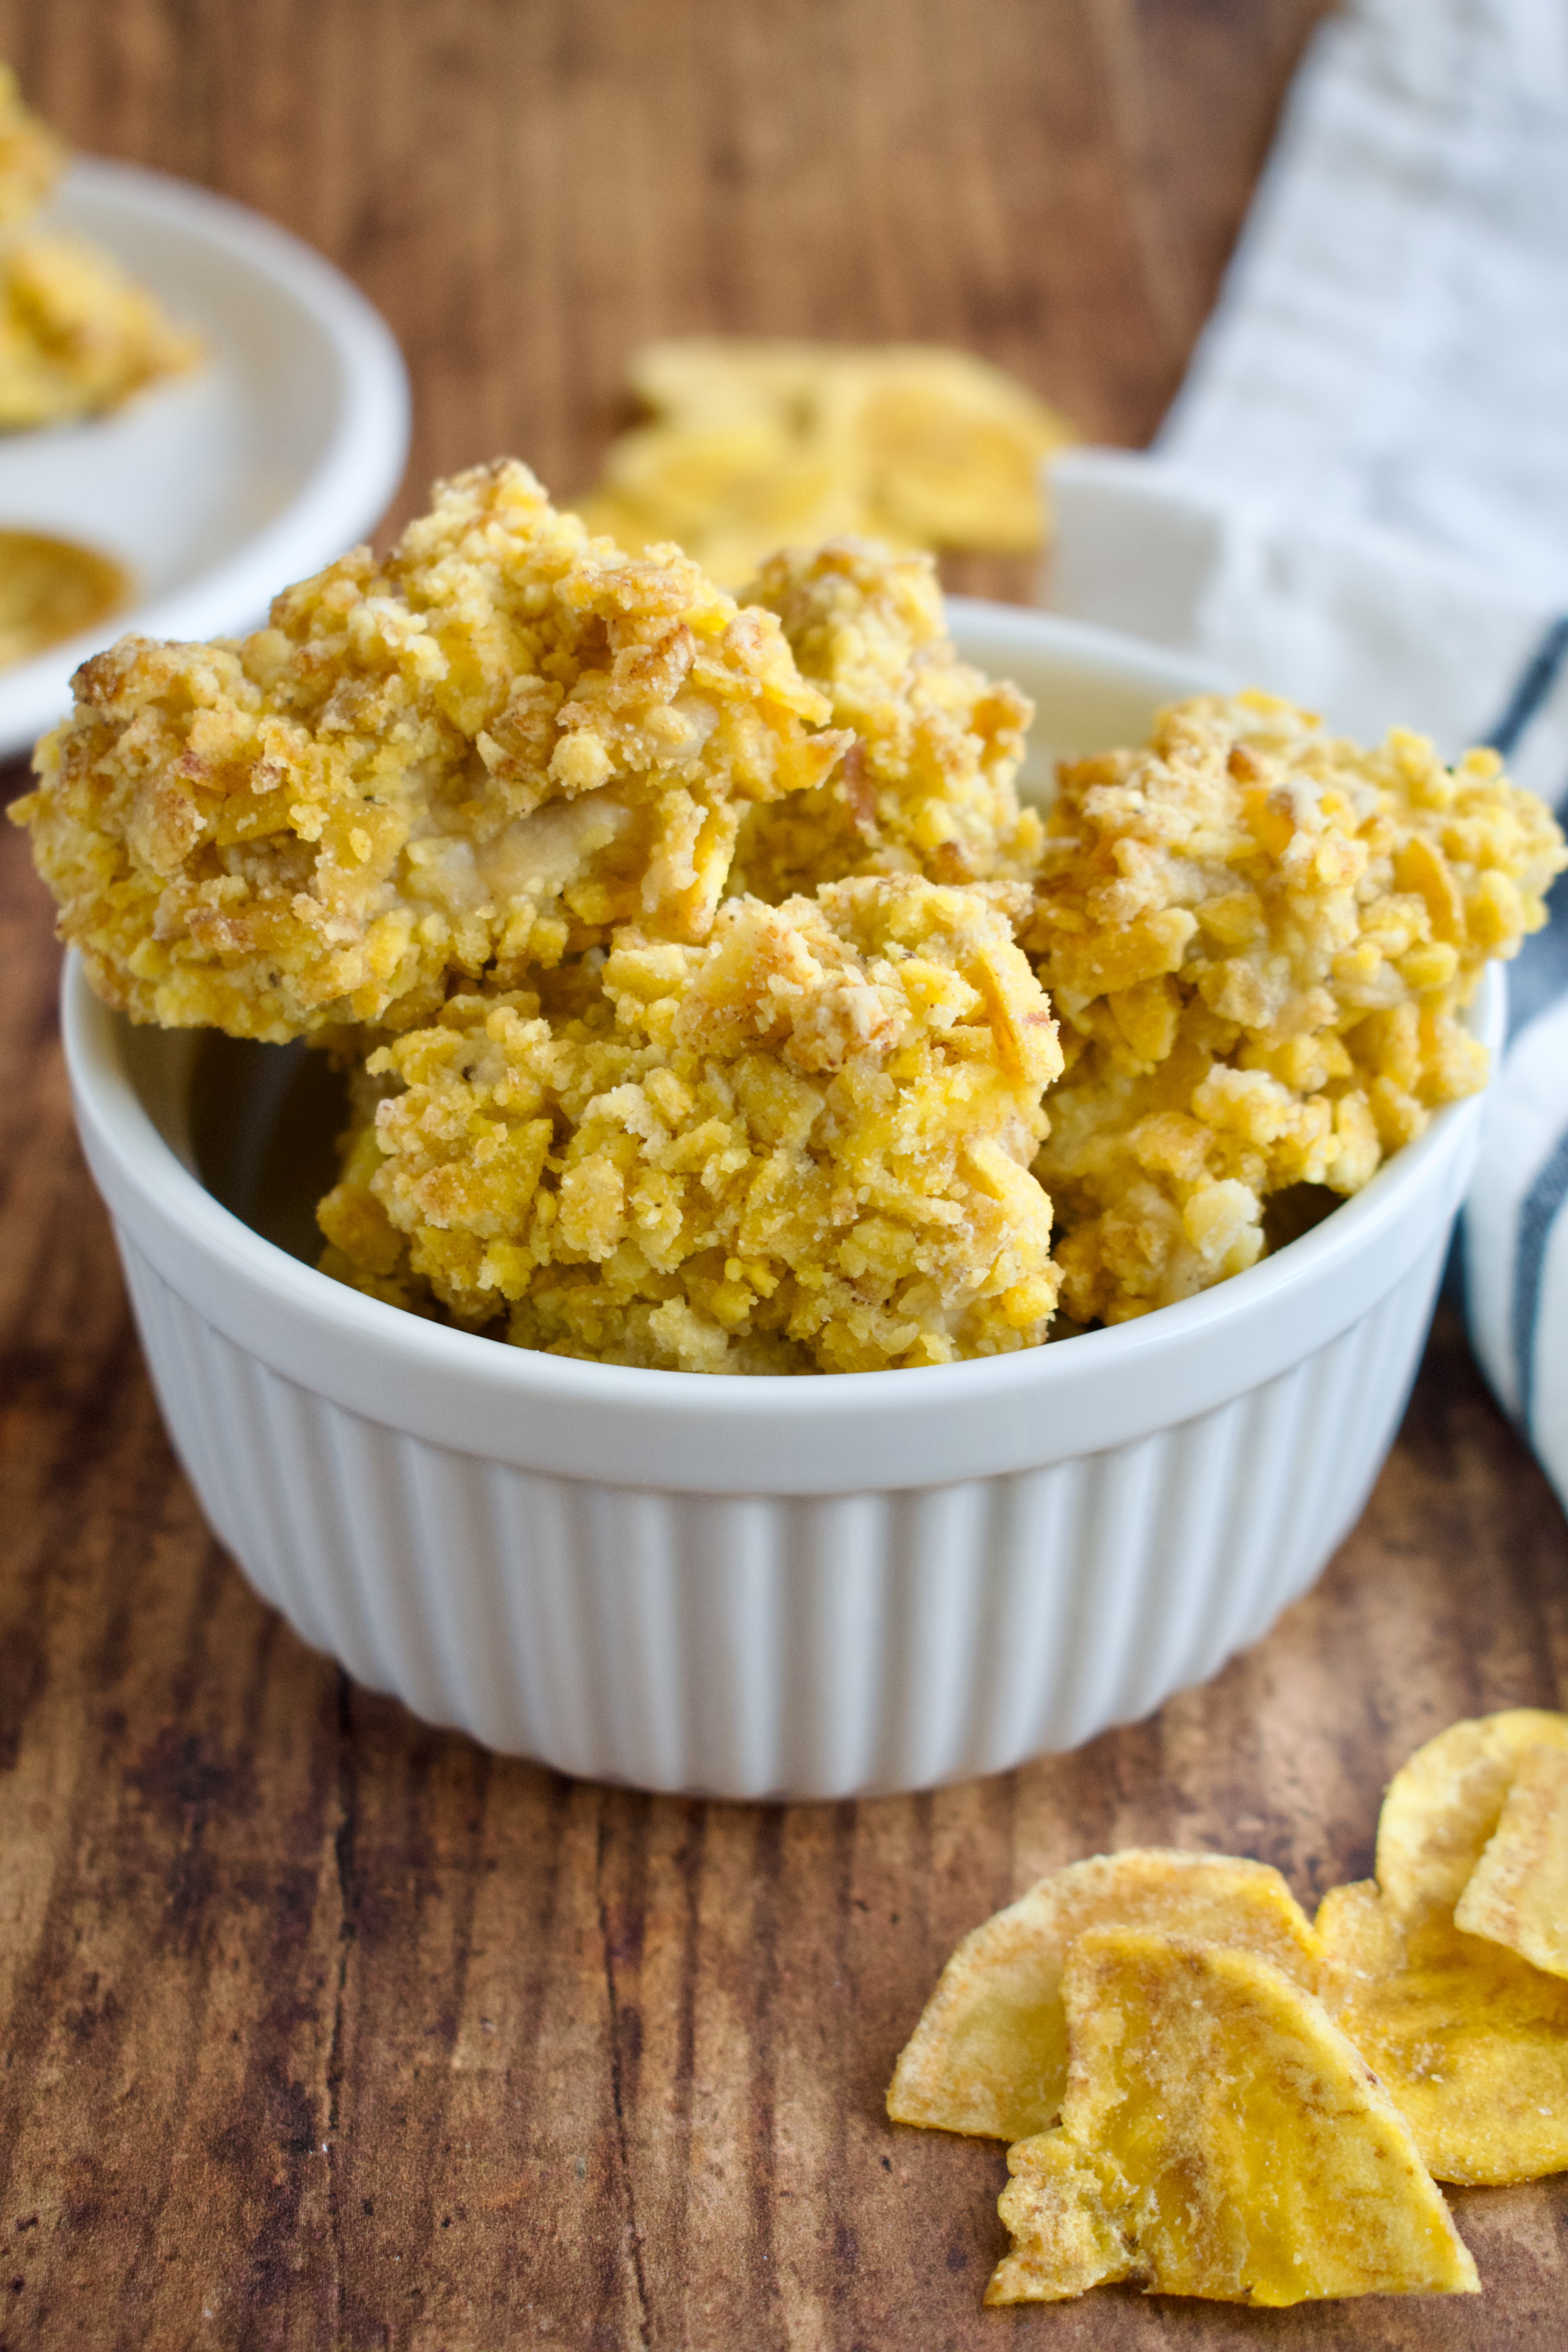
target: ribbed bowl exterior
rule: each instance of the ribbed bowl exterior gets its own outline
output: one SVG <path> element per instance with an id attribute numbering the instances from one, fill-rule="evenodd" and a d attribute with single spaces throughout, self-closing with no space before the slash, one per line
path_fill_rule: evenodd
<path id="1" fill-rule="evenodd" d="M 120 1244 L 138 1323 L 170 1433 L 211 1523 L 259 1591 L 309 1642 L 428 1719 L 570 1772 L 669 1791 L 810 1799 L 915 1788 L 1005 1768 L 1143 1715 L 1255 1640 L 1318 1573 L 1359 1512 L 1393 1434 L 1422 1344 L 1447 1238 L 1447 1224 L 1366 1314 L 1283 1373 L 1208 1411 L 1128 1444 L 1034 1469 L 930 1488 L 818 1496 L 682 1494 L 541 1475 L 458 1451 L 361 1415 L 271 1369 L 179 1295 L 121 1227 Z"/>

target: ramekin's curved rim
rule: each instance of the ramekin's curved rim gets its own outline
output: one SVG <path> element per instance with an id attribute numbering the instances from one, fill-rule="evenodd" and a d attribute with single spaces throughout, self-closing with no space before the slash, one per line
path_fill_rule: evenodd
<path id="1" fill-rule="evenodd" d="M 1397 1281 L 1459 1200 L 1479 1135 L 1479 1098 L 1451 1104 L 1330 1218 L 1285 1249 L 1214 1289 L 1133 1321 L 1044 1348 L 942 1367 L 809 1378 L 710 1378 L 546 1356 L 422 1319 L 339 1285 L 259 1237 L 213 1198 L 166 1142 L 137 1091 L 122 1051 L 131 1027 L 93 996 L 79 959 L 68 958 L 62 983 L 62 1031 L 82 1142 L 109 1206 L 166 1281 L 275 1370 L 366 1416 L 470 1454 L 607 1484 L 735 1494 L 864 1492 L 986 1477 L 1123 1444 L 1191 1417 L 1272 1378 L 1347 1328 Z M 1050 616 L 998 607 L 998 633 L 1163 692 L 1194 677 L 1182 658 L 1100 632 L 1092 648 Z M 1471 1010 L 1471 1026 L 1495 1054 L 1503 1034 L 1504 986 L 1492 966 Z"/>

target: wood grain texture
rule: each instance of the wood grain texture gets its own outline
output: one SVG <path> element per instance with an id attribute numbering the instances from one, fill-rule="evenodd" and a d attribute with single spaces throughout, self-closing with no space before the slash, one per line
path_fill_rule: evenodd
<path id="1" fill-rule="evenodd" d="M 1440 1324 L 1402 1438 L 1364 1521 L 1322 1582 L 1258 1649 L 1149 1722 L 1015 1774 L 910 1800 L 782 1810 L 649 1801 L 493 1758 L 354 1689 L 258 1603 L 205 1531 L 159 1430 L 102 1217 L 73 1146 L 54 1029 L 55 950 L 20 838 L 3 835 L 0 862 L 0 2350 L 187 2346 L 477 2352 L 538 2344 L 678 2352 L 947 2352 L 1023 2344 L 1088 2352 L 1187 2345 L 1559 2349 L 1568 2315 L 1561 2184 L 1457 2200 L 1488 2291 L 1467 2305 L 1386 2302 L 1253 2315 L 1109 2291 L 1070 2308 L 984 2314 L 978 2296 L 1000 2246 L 998 2149 L 888 2126 L 880 2099 L 893 2057 L 955 1938 L 1047 1867 L 1129 1841 L 1246 1851 L 1279 1864 L 1306 1900 L 1369 1868 L 1380 1787 L 1409 1748 L 1458 1714 L 1568 1698 L 1568 1535 L 1547 1487 L 1487 1400 L 1455 1328 Z M 648 333 L 696 328 L 956 340 L 1009 364 L 1101 437 L 1138 442 L 1159 419 L 1215 285 L 1317 0 L 0 0 L 0 48 L 73 141 L 200 178 L 269 212 L 341 261 L 384 309 L 410 353 L 419 426 L 402 514 L 434 474 L 510 446 L 563 489 L 587 479 L 619 415 L 625 355 Z M 969 564 L 963 585 L 1023 591 L 1020 570 Z"/>

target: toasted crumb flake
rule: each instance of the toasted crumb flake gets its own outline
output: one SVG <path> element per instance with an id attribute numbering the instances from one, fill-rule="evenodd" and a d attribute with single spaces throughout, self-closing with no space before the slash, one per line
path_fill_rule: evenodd
<path id="1" fill-rule="evenodd" d="M 1051 1099 L 1052 1131 L 1038 1165 L 1063 1223 L 1064 1306 L 1077 1319 L 1118 1321 L 1190 1295 L 1250 1265 L 1264 1250 L 1263 1202 L 1298 1184 L 1354 1193 L 1390 1151 L 1422 1133 L 1434 1109 L 1484 1083 L 1487 1058 L 1458 1020 L 1489 958 L 1510 955 L 1545 919 L 1543 894 L 1565 859 L 1561 834 L 1542 803 L 1508 782 L 1494 752 L 1474 751 L 1449 771 L 1424 739 L 1397 730 L 1372 752 L 1331 736 L 1309 715 L 1266 696 L 1196 698 L 1164 713 L 1149 749 L 1086 758 L 1064 770 L 1026 940 L 1061 1019 L 1068 1074 Z"/>
<path id="2" fill-rule="evenodd" d="M 342 1022 L 408 1024 L 434 1014 L 454 977 L 504 990 L 629 921 L 678 940 L 705 937 L 728 866 L 739 805 L 824 782 L 848 740 L 826 728 L 826 699 L 800 677 L 773 616 L 738 606 L 673 548 L 632 559 L 554 511 L 526 468 L 506 460 L 449 482 L 383 565 L 362 548 L 275 601 L 269 627 L 239 643 L 178 646 L 128 638 L 78 672 L 76 710 L 38 749 L 39 788 L 12 813 L 33 828 L 36 856 L 99 992 L 139 1019 L 276 1040 Z"/>
<path id="3" fill-rule="evenodd" d="M 321 1207 L 328 1270 L 364 1288 L 555 1353 L 702 1372 L 862 1370 L 1008 1351 L 1043 1339 L 1056 1296 L 1048 1200 L 1026 1167 L 1041 1131 L 1040 1092 L 1060 1064 L 1050 1013 L 1000 910 L 985 895 L 900 877 L 829 885 L 816 900 L 727 902 L 704 948 L 621 932 L 606 960 L 563 970 L 541 994 L 455 997 L 435 1024 L 393 1042 L 369 1066 L 388 1093 L 352 1148 L 343 1181 Z"/>
<path id="4" fill-rule="evenodd" d="M 742 821 L 731 885 L 773 901 L 848 875 L 910 871 L 946 884 L 1032 875 L 1044 840 L 1038 815 L 1020 809 L 1014 784 L 1034 709 L 1014 686 L 988 679 L 958 658 L 946 631 L 935 568 L 928 556 L 895 555 L 871 542 L 845 538 L 813 551 L 786 551 L 766 562 L 744 594 L 777 614 L 802 673 L 831 698 L 833 723 L 853 732 L 853 747 L 829 783 L 747 813 Z"/>

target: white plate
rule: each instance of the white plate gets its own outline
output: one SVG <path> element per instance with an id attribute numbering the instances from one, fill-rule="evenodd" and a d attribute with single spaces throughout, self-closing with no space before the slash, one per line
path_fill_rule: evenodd
<path id="1" fill-rule="evenodd" d="M 157 637 L 196 638 L 244 631 L 263 620 L 271 594 L 342 553 L 377 522 L 400 481 L 409 441 L 409 390 L 401 352 L 381 316 L 348 279 L 300 241 L 245 207 L 184 181 L 124 164 L 79 160 L 38 225 L 80 235 L 109 249 L 208 346 L 200 372 L 153 388 L 110 416 L 79 425 L 0 436 L 0 527 L 36 529 L 89 543 L 122 562 L 135 581 L 134 604 L 91 631 L 0 675 L 0 758 L 23 750 L 69 705 L 68 677 L 79 660 L 129 629 Z"/>

